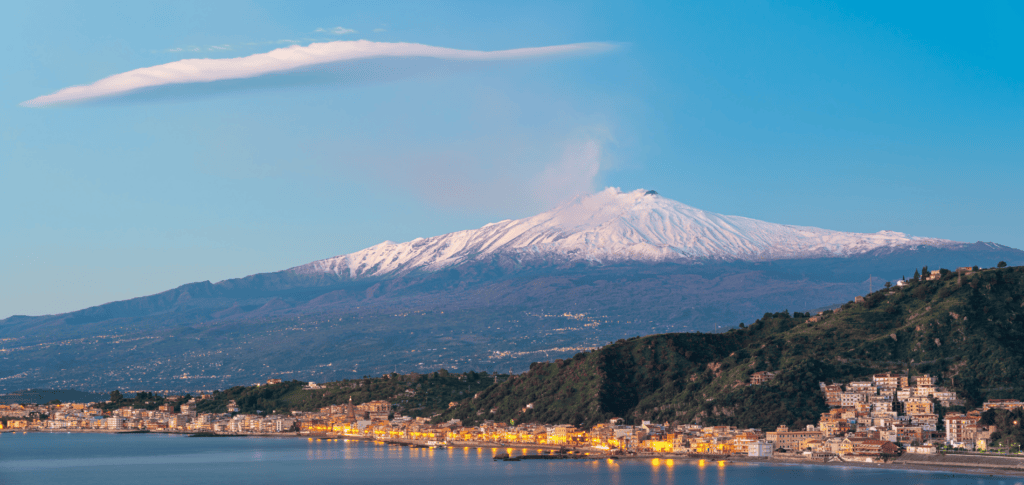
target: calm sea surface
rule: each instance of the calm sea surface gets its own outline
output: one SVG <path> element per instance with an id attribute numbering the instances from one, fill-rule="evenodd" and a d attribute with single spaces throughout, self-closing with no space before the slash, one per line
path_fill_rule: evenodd
<path id="1" fill-rule="evenodd" d="M 472 484 L 693 484 L 828 484 L 832 485 L 872 483 L 914 484 L 991 484 L 1024 485 L 1024 479 L 929 472 L 880 470 L 801 465 L 773 465 L 711 462 L 703 465 L 684 460 L 540 460 L 516 462 L 493 462 L 493 449 L 465 448 L 430 450 L 354 441 L 308 441 L 302 438 L 194 438 L 156 434 L 117 435 L 99 434 L 4 434 L 0 434 L 0 484 L 52 483 L 122 485 L 171 483 L 184 484 L 380 483 L 465 485 Z"/>

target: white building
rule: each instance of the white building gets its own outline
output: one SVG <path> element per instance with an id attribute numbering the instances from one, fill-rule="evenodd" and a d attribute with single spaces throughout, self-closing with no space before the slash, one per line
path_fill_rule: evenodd
<path id="1" fill-rule="evenodd" d="M 284 419 L 277 419 L 275 422 L 275 432 L 285 432 L 291 429 L 294 423 L 293 419 L 282 418 Z"/>
<path id="2" fill-rule="evenodd" d="M 853 407 L 856 403 L 865 402 L 867 397 L 865 394 L 858 392 L 843 392 L 841 395 L 841 407 Z"/>
<path id="3" fill-rule="evenodd" d="M 124 419 L 122 416 L 114 415 L 105 419 L 105 425 L 106 429 L 123 429 Z"/>
<path id="4" fill-rule="evenodd" d="M 181 405 L 180 409 L 182 415 L 188 415 L 194 417 L 197 413 L 197 404 L 193 401 L 189 402 Z"/>
<path id="5" fill-rule="evenodd" d="M 773 457 L 774 443 L 769 441 L 757 440 L 759 441 L 748 444 L 747 448 L 749 457 Z"/>

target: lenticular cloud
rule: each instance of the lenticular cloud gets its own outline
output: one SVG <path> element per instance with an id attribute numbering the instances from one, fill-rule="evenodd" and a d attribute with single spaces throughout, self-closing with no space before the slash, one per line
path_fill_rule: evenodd
<path id="1" fill-rule="evenodd" d="M 143 89 L 176 84 L 203 83 L 226 80 L 252 78 L 265 75 L 299 70 L 309 67 L 375 58 L 430 58 L 454 61 L 502 61 L 597 52 L 612 49 L 612 45 L 604 43 L 584 43 L 495 51 L 483 51 L 463 50 L 409 43 L 388 43 L 360 40 L 315 43 L 305 46 L 296 45 L 246 57 L 222 59 L 186 59 L 156 66 L 137 69 L 108 77 L 87 85 L 67 87 L 51 94 L 42 96 L 23 102 L 22 106 L 37 107 L 86 101 L 125 94 Z"/>

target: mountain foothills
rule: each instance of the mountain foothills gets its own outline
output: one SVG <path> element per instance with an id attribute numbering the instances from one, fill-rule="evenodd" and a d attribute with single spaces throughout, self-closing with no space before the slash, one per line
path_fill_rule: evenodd
<path id="1" fill-rule="evenodd" d="M 532 364 L 529 371 L 493 386 L 446 412 L 441 419 L 458 418 L 470 423 L 486 419 L 501 421 L 592 424 L 620 416 L 628 421 L 687 422 L 772 429 L 779 424 L 796 425 L 813 424 L 827 408 L 819 384 L 869 379 L 872 374 L 885 372 L 933 375 L 963 398 L 968 410 L 991 398 L 1024 398 L 1024 267 L 986 270 L 965 275 L 945 271 L 939 280 L 914 282 L 900 289 L 882 289 L 817 317 L 786 312 L 767 314 L 749 326 L 718 334 L 680 333 L 631 338 L 564 360 Z M 776 376 L 766 383 L 750 385 L 752 373 L 771 370 Z"/>
<path id="2" fill-rule="evenodd" d="M 229 413 L 229 404 L 235 404 L 242 414 L 287 414 L 291 411 L 315 412 L 327 406 L 346 404 L 350 398 L 357 404 L 378 400 L 391 401 L 394 412 L 415 417 L 435 415 L 448 407 L 449 403 L 463 399 L 487 388 L 499 379 L 505 380 L 509 376 L 492 376 L 471 371 L 463 374 L 453 374 L 443 370 L 425 374 L 388 374 L 382 377 L 367 377 L 326 383 L 313 389 L 299 381 L 286 381 L 250 386 L 235 386 L 222 391 L 215 391 L 197 401 L 197 411 L 201 413 Z M 101 400 L 100 407 L 107 410 L 129 407 L 140 409 L 155 410 L 166 404 L 173 406 L 175 412 L 180 412 L 180 406 L 195 397 L 189 394 L 171 397 L 149 392 L 139 392 L 129 397 L 116 390 Z"/>
<path id="3" fill-rule="evenodd" d="M 316 411 L 327 406 L 381 400 L 390 401 L 396 414 L 430 417 L 439 423 L 458 417 L 466 426 L 488 421 L 526 423 L 566 423 L 585 427 L 617 417 L 635 425 L 644 420 L 773 429 L 780 423 L 795 427 L 816 423 L 827 407 L 819 383 L 846 383 L 884 373 L 933 376 L 941 386 L 955 391 L 964 405 L 947 409 L 935 402 L 938 414 L 975 408 L 988 399 L 1024 398 L 1024 267 L 975 271 L 965 275 L 945 271 L 938 280 L 911 281 L 907 286 L 886 288 L 818 315 L 784 312 L 766 314 L 751 325 L 721 333 L 673 333 L 629 338 L 565 359 L 535 363 L 524 374 L 449 373 L 446 369 L 423 374 L 390 374 L 324 383 L 313 388 L 298 380 L 228 388 L 198 401 L 199 412 L 223 413 L 235 402 L 242 413 L 257 414 Z M 145 392 L 128 399 L 115 390 L 105 408 L 133 407 L 153 410 L 167 402 L 177 407 L 192 396 L 171 399 Z M 775 375 L 766 382 L 756 383 L 750 378 L 767 370 Z M 1007 417 L 986 415 L 988 420 Z"/>
<path id="4" fill-rule="evenodd" d="M 702 211 L 644 190 L 628 192 L 607 189 L 530 218 L 502 221 L 479 228 L 399 244 L 387 242 L 356 252 L 280 271 L 218 282 L 194 283 L 154 295 L 111 303 L 64 314 L 33 317 L 15 315 L 0 322 L 0 391 L 34 388 L 101 390 L 107 389 L 184 390 L 219 389 L 274 376 L 317 381 L 338 380 L 395 371 L 424 373 L 434 369 L 503 371 L 526 368 L 532 362 L 565 357 L 623 338 L 665 332 L 714 331 L 753 321 L 766 310 L 786 308 L 802 312 L 832 307 L 922 267 L 994 266 L 997 261 L 1024 265 L 1024 251 L 990 243 L 966 243 L 910 236 L 890 231 L 862 234 L 770 223 Z"/>

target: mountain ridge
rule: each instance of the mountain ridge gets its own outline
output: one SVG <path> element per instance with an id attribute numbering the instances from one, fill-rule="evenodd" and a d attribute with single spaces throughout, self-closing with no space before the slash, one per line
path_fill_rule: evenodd
<path id="1" fill-rule="evenodd" d="M 603 259 L 581 250 L 574 253 L 530 251 L 458 252 L 466 247 L 452 247 L 449 260 L 422 258 L 395 271 L 352 277 L 350 272 L 285 270 L 220 281 L 191 283 L 163 292 L 55 315 L 0 319 L 0 361 L 7 375 L 0 375 L 0 390 L 34 388 L 108 389 L 112 387 L 190 390 L 220 388 L 259 380 L 267 373 L 313 380 L 350 378 L 362 372 L 420 372 L 433 368 L 492 370 L 523 369 L 540 354 L 554 359 L 625 337 L 655 333 L 717 330 L 756 320 L 766 309 L 814 310 L 839 304 L 922 268 L 990 267 L 1001 261 L 1022 266 L 1024 252 L 992 243 L 921 242 L 926 240 L 888 232 L 867 237 L 872 246 L 852 244 L 833 256 L 802 252 L 807 258 L 762 260 L 669 258 Z M 615 205 L 594 224 L 588 214 L 567 216 L 576 227 L 612 227 L 598 242 L 621 236 L 626 245 L 670 232 L 635 228 L 622 222 L 620 207 Z M 556 231 L 531 233 L 526 224 L 513 238 L 491 234 L 492 250 L 503 240 L 537 241 L 544 238 L 573 247 L 588 238 L 585 230 L 573 241 Z M 649 193 L 605 191 L 604 198 L 633 198 L 648 206 L 641 214 L 654 214 L 659 206 L 679 204 Z M 805 229 L 765 223 L 778 238 Z M 861 235 L 821 230 L 844 241 L 860 242 Z"/>
<path id="2" fill-rule="evenodd" d="M 946 247 L 962 246 L 967 243 L 933 238 L 914 237 L 898 232 L 854 233 L 766 222 L 739 216 L 727 216 L 697 209 L 642 189 L 626 192 L 612 187 L 598 193 L 579 197 L 550 211 L 522 219 L 501 221 L 473 229 L 399 243 L 387 241 L 353 253 L 311 262 L 287 270 L 302 274 L 326 273 L 351 278 L 393 275 L 419 270 L 435 271 L 490 256 L 508 259 L 517 263 L 544 262 L 558 264 L 581 262 L 596 264 L 630 261 L 656 262 L 749 261 L 851 256 L 883 248 L 911 248 L 915 246 Z"/>

